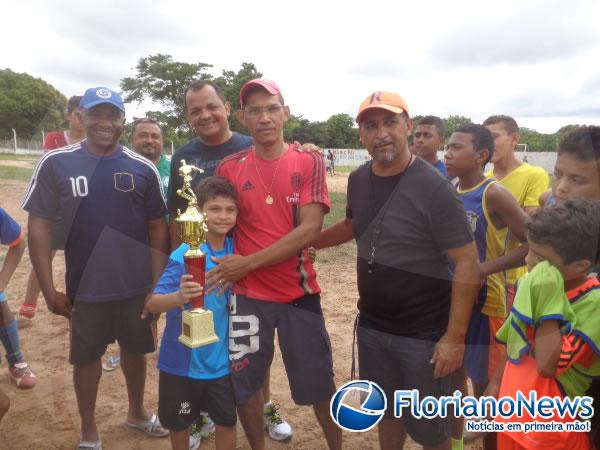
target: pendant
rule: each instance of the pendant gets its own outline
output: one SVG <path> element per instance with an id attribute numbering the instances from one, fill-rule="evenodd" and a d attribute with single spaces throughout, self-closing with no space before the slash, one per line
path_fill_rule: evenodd
<path id="1" fill-rule="evenodd" d="M 271 205 L 275 202 L 274 201 L 273 197 L 269 194 L 268 194 L 265 200 L 265 203 L 269 205 Z"/>

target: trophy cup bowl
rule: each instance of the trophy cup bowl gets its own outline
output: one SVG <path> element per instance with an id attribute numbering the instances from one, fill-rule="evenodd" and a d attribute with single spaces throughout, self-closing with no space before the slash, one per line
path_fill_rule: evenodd
<path id="1" fill-rule="evenodd" d="M 206 255 L 201 251 L 201 246 L 206 240 L 206 234 L 207 230 L 205 216 L 198 209 L 196 196 L 191 188 L 192 174 L 194 170 L 201 171 L 201 169 L 188 165 L 182 160 L 179 172 L 183 179 L 183 188 L 178 190 L 177 194 L 188 200 L 188 207 L 182 215 L 179 210 L 176 220 L 177 228 L 180 239 L 190 247 L 184 254 L 186 273 L 191 274 L 194 280 L 204 287 L 205 283 Z M 219 340 L 214 330 L 213 312 L 204 308 L 204 293 L 191 300 L 192 308 L 182 312 L 182 333 L 178 338 L 180 342 L 191 348 L 196 348 L 214 343 Z"/>

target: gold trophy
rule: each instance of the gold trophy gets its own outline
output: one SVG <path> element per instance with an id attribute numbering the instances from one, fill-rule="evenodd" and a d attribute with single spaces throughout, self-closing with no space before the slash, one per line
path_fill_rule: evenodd
<path id="1" fill-rule="evenodd" d="M 178 208 L 176 220 L 177 228 L 181 241 L 191 246 L 184 254 L 186 272 L 192 275 L 195 282 L 205 286 L 206 255 L 202 252 L 200 247 L 206 240 L 207 229 L 205 216 L 199 210 L 196 196 L 191 187 L 191 183 L 194 171 L 203 173 L 203 170 L 191 165 L 187 165 L 185 160 L 181 160 L 179 174 L 183 179 L 182 189 L 177 189 L 177 194 L 188 201 L 188 207 L 182 215 Z M 204 308 L 204 294 L 191 299 L 192 309 L 182 312 L 182 333 L 179 337 L 179 341 L 190 348 L 194 348 L 211 344 L 219 340 L 214 331 L 213 312 Z"/>

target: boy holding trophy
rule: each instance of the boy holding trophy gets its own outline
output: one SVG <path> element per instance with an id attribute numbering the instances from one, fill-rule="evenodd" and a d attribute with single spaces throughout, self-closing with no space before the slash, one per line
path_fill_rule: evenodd
<path id="1" fill-rule="evenodd" d="M 181 230 L 183 243 L 171 254 L 167 265 L 147 304 L 148 309 L 153 313 L 168 312 L 158 361 L 159 375 L 159 415 L 162 425 L 171 431 L 172 449 L 189 449 L 189 427 L 198 416 L 200 410 L 207 412 L 216 424 L 216 449 L 234 449 L 236 440 L 236 410 L 230 378 L 228 350 L 228 303 L 230 292 L 219 290 L 204 295 L 204 309 L 197 309 L 197 299 L 205 294 L 201 283 L 203 276 L 193 277 L 191 264 L 189 239 L 185 235 L 189 224 L 182 224 Z M 233 239 L 226 234 L 235 226 L 237 214 L 237 196 L 235 188 L 224 178 L 210 177 L 202 181 L 194 191 L 185 188 L 185 175 L 183 195 L 192 207 L 195 202 L 204 215 L 205 222 L 195 225 L 201 236 L 204 228 L 206 241 L 202 242 L 204 235 L 198 241 L 208 271 L 215 265 L 211 257 L 221 258 L 233 253 Z M 198 333 L 194 315 L 212 315 L 216 337 L 203 339 L 201 343 L 195 343 L 194 338 Z M 183 165 L 180 173 L 191 167 Z M 180 215 L 181 220 L 189 211 Z M 181 337 L 182 323 L 184 332 Z"/>

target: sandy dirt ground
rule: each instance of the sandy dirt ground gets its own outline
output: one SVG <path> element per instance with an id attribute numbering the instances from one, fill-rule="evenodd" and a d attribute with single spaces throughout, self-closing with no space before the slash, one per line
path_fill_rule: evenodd
<path id="1" fill-rule="evenodd" d="M 14 167 L 23 168 L 34 168 L 36 163 L 36 161 L 32 160 L 0 160 L 0 166 Z M 2 192 L 2 198 L 4 198 L 4 192 Z"/>
<path id="2" fill-rule="evenodd" d="M 44 302 L 40 299 L 40 307 L 34 321 L 20 330 L 23 353 L 38 377 L 38 385 L 31 391 L 21 391 L 7 381 L 5 360 L 1 366 L 0 387 L 11 399 L 11 409 L 0 425 L 0 449 L 70 449 L 75 447 L 79 437 L 79 422 L 72 382 L 72 369 L 68 362 L 68 329 L 66 319 L 48 313 Z M 338 386 L 350 380 L 352 332 L 356 310 L 355 245 L 351 243 L 319 253 L 316 266 L 322 291 L 322 305 L 334 352 L 335 381 Z M 127 409 L 126 391 L 122 371 L 102 373 L 96 410 L 97 420 L 105 449 L 170 449 L 169 439 L 154 439 L 123 426 Z M 291 399 L 281 356 L 277 352 L 272 368 L 272 399 L 282 405 L 282 414 L 292 425 L 296 433 L 289 443 L 279 443 L 266 439 L 267 450 L 299 449 L 306 450 L 327 448 L 311 408 L 296 406 Z M 28 183 L 23 182 L 0 180 L 0 204 L 24 227 L 26 223 L 26 213 L 19 207 Z M 26 253 L 7 291 L 8 300 L 13 311 L 18 308 L 24 296 L 27 277 L 31 268 L 29 258 Z M 149 355 L 146 388 L 146 404 L 149 409 L 157 411 L 158 374 L 155 354 Z M 378 449 L 377 431 L 372 430 L 365 433 L 344 433 L 344 447 L 350 449 Z M 347 173 L 328 177 L 330 191 L 346 192 Z M 56 285 L 62 289 L 64 285 L 64 257 L 60 251 L 54 263 Z M 237 447 L 241 449 L 249 448 L 239 422 Z M 215 449 L 213 438 L 203 441 L 201 449 Z M 415 449 L 420 447 L 410 442 L 406 448 Z M 165 325 L 161 321 L 159 330 Z"/>

